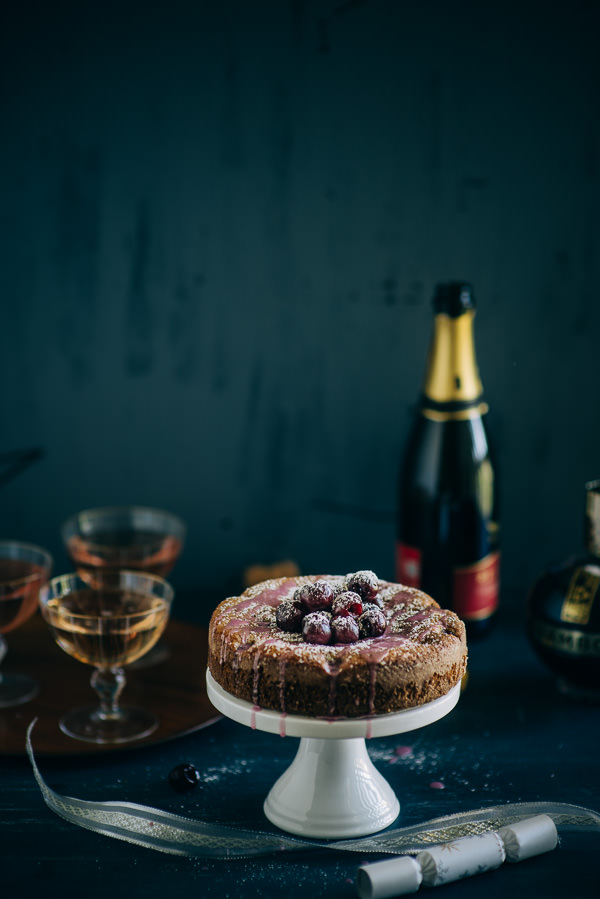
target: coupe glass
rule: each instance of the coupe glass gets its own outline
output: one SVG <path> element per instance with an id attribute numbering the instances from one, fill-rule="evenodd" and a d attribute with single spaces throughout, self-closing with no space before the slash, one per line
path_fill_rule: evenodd
<path id="1" fill-rule="evenodd" d="M 117 744 L 141 738 L 153 732 L 159 724 L 156 716 L 148 709 L 120 706 L 120 697 L 127 680 L 123 668 L 140 658 L 154 646 L 167 625 L 174 592 L 170 584 L 161 577 L 136 571 L 121 571 L 104 576 L 102 572 L 97 572 L 92 583 L 75 572 L 51 579 L 40 592 L 40 604 L 43 615 L 57 644 L 72 657 L 94 668 L 90 682 L 98 697 L 99 705 L 68 711 L 61 720 L 60 727 L 65 734 L 83 741 L 101 744 Z"/>
<path id="2" fill-rule="evenodd" d="M 89 508 L 71 517 L 62 525 L 61 532 L 65 547 L 77 571 L 82 578 L 93 584 L 98 571 L 102 573 L 103 584 L 109 576 L 117 581 L 119 570 L 141 570 L 164 578 L 168 576 L 181 553 L 186 533 L 186 527 L 182 519 L 168 511 L 135 505 Z M 165 660 L 170 655 L 170 648 L 161 640 L 151 651 L 135 664 L 135 668 L 147 668 Z"/>
<path id="3" fill-rule="evenodd" d="M 49 578 L 53 562 L 51 555 L 43 548 L 30 544 L 17 541 L 0 541 L 0 663 L 6 654 L 7 646 L 3 634 L 16 629 L 32 616 L 37 607 L 40 588 Z M 0 709 L 26 702 L 35 696 L 38 691 L 38 685 L 32 678 L 22 673 L 8 672 L 0 674 Z"/>
<path id="4" fill-rule="evenodd" d="M 64 522 L 61 533 L 66 549 L 78 572 L 85 579 L 92 581 L 97 571 L 114 574 L 122 570 L 141 570 L 164 578 L 170 573 L 182 550 L 186 529 L 184 522 L 177 516 L 167 511 L 135 505 L 98 508 L 81 511 Z"/>

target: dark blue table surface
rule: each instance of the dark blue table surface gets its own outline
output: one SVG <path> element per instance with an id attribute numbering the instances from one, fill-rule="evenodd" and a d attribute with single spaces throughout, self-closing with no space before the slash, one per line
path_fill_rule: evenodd
<path id="1" fill-rule="evenodd" d="M 441 721 L 409 734 L 368 741 L 370 756 L 400 797 L 401 815 L 392 827 L 418 823 L 439 815 L 518 801 L 562 801 L 600 810 L 599 762 L 600 708 L 575 704 L 558 694 L 552 676 L 538 663 L 525 638 L 521 614 L 505 609 L 491 637 L 470 646 L 469 680 L 456 709 Z M 45 804 L 26 758 L 0 757 L 0 894 L 8 899 L 66 892 L 86 897 L 226 897 L 356 897 L 355 878 L 357 866 L 378 857 L 321 849 L 249 860 L 224 861 L 167 855 L 87 831 L 56 816 Z M 59 793 L 89 800 L 128 800 L 206 821 L 274 832 L 261 809 L 268 790 L 293 759 L 299 740 L 264 734 L 222 718 L 201 731 L 158 745 L 106 754 L 63 759 L 41 758 L 40 767 L 46 782 Z M 565 833 L 557 850 L 524 862 L 439 888 L 446 899 L 483 896 L 595 897 L 600 896 L 600 834 Z M 202 775 L 201 785 L 182 797 L 168 783 L 168 772 L 181 761 L 193 761 Z"/>

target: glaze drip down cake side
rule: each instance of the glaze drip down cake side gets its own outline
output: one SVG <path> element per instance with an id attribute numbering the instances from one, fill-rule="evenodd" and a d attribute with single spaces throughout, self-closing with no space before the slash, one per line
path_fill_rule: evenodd
<path id="1" fill-rule="evenodd" d="M 250 587 L 239 596 L 225 599 L 215 610 L 210 621 L 208 665 L 212 677 L 227 693 L 261 708 L 309 717 L 348 718 L 391 713 L 421 705 L 443 696 L 460 681 L 466 669 L 467 652 L 464 623 L 453 612 L 441 609 L 431 597 L 416 589 L 378 579 L 373 572 L 363 571 L 345 575 L 327 575 L 275 578 Z"/>

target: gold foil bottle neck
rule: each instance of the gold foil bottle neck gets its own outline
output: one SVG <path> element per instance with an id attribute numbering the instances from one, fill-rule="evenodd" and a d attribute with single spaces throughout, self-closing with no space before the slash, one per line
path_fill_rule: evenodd
<path id="1" fill-rule="evenodd" d="M 455 404 L 474 403 L 480 400 L 482 395 L 482 386 L 476 360 L 473 335 L 474 310 L 470 309 L 455 318 L 443 313 L 435 315 L 433 336 L 430 347 L 424 389 L 425 398 L 440 404 L 451 403 Z"/>

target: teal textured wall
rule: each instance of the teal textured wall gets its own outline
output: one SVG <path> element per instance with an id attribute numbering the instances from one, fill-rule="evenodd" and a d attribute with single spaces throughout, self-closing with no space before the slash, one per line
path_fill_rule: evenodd
<path id="1" fill-rule="evenodd" d="M 477 346 L 503 478 L 504 583 L 522 594 L 543 563 L 580 547 L 584 480 L 600 476 L 597 417 L 599 138 L 597 37 L 600 14 L 596 3 L 341 2 L 182 3 L 15 4 L 1 14 L 0 285 L 3 312 L 0 333 L 0 451 L 41 445 L 45 457 L 1 489 L 0 533 L 47 544 L 65 570 L 57 529 L 66 515 L 89 506 L 130 502 L 166 507 L 187 519 L 190 538 L 173 580 L 223 593 L 236 586 L 244 564 L 294 558 L 306 572 L 368 568 L 392 576 L 396 465 L 422 381 L 430 327 L 430 298 L 437 280 L 471 279 L 478 297 Z"/>

